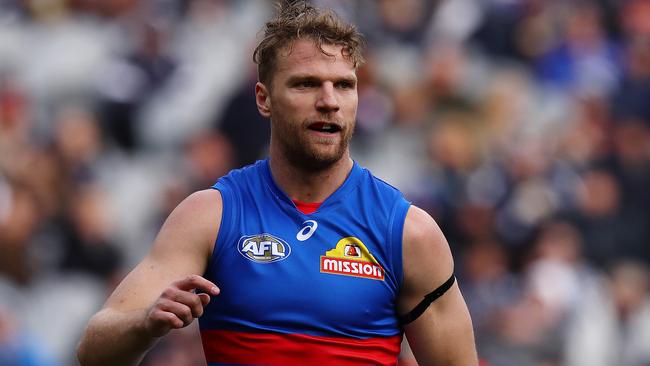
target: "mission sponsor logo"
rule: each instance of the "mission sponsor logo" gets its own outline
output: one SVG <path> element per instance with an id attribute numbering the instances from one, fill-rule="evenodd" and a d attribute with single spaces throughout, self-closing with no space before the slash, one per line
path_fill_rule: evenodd
<path id="1" fill-rule="evenodd" d="M 320 257 L 320 271 L 323 273 L 342 275 L 365 278 L 384 281 L 384 270 L 375 258 L 370 253 L 365 245 L 357 237 L 347 237 L 342 239 L 337 243 L 335 248 L 326 252 L 325 255 Z"/>
<path id="2" fill-rule="evenodd" d="M 238 246 L 238 250 L 242 256 L 254 262 L 261 263 L 268 263 L 280 261 L 286 259 L 291 253 L 291 248 L 287 242 L 270 234 L 260 234 L 254 235 L 244 236 L 239 239 Z"/>

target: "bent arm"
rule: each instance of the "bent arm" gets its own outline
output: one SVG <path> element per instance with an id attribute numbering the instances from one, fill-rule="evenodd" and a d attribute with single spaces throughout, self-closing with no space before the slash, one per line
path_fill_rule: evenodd
<path id="1" fill-rule="evenodd" d="M 469 366 L 478 364 L 473 331 L 470 314 L 456 282 L 447 291 L 430 304 L 418 318 L 405 326 L 405 332 L 412 350 L 419 364 L 424 365 Z M 453 273 L 453 259 L 446 240 L 434 220 L 425 211 L 413 206 L 409 210 L 405 222 L 403 238 L 403 248 L 404 280 L 399 299 L 398 310 L 400 316 L 409 313 L 430 293 L 448 280 Z"/>
<path id="2" fill-rule="evenodd" d="M 170 214 L 160 231 L 149 254 L 124 279 L 109 298 L 101 311 L 92 317 L 78 347 L 77 354 L 81 365 L 137 365 L 159 338 L 172 329 L 186 326 L 203 313 L 202 309 L 210 299 L 207 294 L 214 295 L 219 293 L 215 285 L 200 276 L 205 272 L 219 228 L 222 206 L 220 193 L 215 190 L 205 190 L 190 195 Z M 204 294 L 194 294 L 195 289 L 201 290 Z"/>

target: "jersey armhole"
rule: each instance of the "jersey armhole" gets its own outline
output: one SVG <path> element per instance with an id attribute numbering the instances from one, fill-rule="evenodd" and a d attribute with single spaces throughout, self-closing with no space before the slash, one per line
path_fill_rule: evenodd
<path id="1" fill-rule="evenodd" d="M 230 230 L 232 229 L 234 220 L 234 211 L 232 208 L 232 202 L 233 202 L 231 190 L 225 185 L 224 185 L 219 182 L 212 186 L 212 188 L 220 192 L 222 204 L 222 213 L 218 232 L 214 242 L 211 256 L 206 270 L 206 274 L 211 272 L 215 263 L 218 259 L 226 243 L 226 238 L 230 236 Z"/>
<path id="2" fill-rule="evenodd" d="M 391 218 L 389 235 L 391 246 L 390 244 L 392 266 L 395 270 L 395 279 L 398 292 L 402 286 L 403 280 L 403 253 L 402 249 L 403 241 L 403 233 L 406 216 L 411 204 L 401 197 L 396 204 Z"/>

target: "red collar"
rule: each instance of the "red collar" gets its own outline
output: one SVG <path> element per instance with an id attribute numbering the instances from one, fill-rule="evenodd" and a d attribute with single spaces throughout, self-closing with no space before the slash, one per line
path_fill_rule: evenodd
<path id="1" fill-rule="evenodd" d="M 296 208 L 304 214 L 310 214 L 314 212 L 319 208 L 322 203 L 323 202 L 309 203 L 303 202 L 293 199 L 292 200 L 294 204 L 295 204 Z"/>

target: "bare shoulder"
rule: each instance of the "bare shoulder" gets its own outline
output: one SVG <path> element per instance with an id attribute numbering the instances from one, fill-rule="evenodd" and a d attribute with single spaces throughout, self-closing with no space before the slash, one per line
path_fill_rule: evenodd
<path id="1" fill-rule="evenodd" d="M 211 214 L 220 216 L 222 202 L 221 199 L 221 195 L 219 191 L 214 189 L 207 189 L 192 193 L 179 204 L 170 215 L 170 219 L 181 219 L 189 217 L 195 217 L 198 215 L 209 215 Z"/>
<path id="2" fill-rule="evenodd" d="M 440 268 L 443 272 L 447 272 L 453 269 L 453 264 L 451 260 L 451 255 L 448 244 L 440 228 L 431 216 L 423 210 L 415 206 L 411 206 L 408 211 L 405 221 L 403 239 L 403 248 L 404 260 L 417 264 L 417 263 L 435 265 L 436 268 Z M 408 270 L 418 270 L 418 268 L 407 267 Z"/>
<path id="3" fill-rule="evenodd" d="M 405 220 L 403 238 L 403 259 L 404 277 L 400 307 L 405 310 L 411 308 L 425 295 L 435 289 L 446 281 L 453 272 L 453 260 L 449 246 L 440 228 L 432 217 L 425 211 L 415 206 L 410 206 Z"/>
<path id="4" fill-rule="evenodd" d="M 207 251 L 207 254 L 211 253 L 213 244 L 216 239 L 218 233 L 221 220 L 222 210 L 222 198 L 219 190 L 209 189 L 193 192 L 175 208 L 164 223 L 154 243 L 152 254 L 156 255 L 156 249 L 164 249 L 168 244 L 172 245 L 176 248 L 181 247 L 185 250 L 196 250 Z"/>

